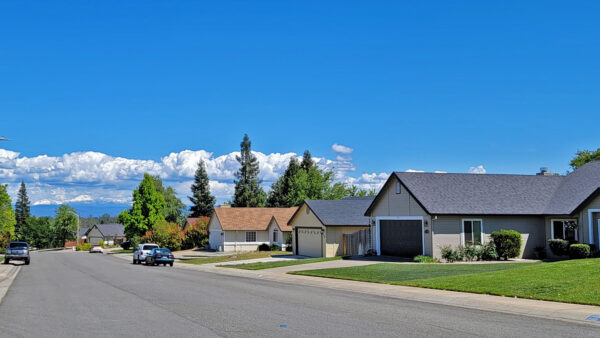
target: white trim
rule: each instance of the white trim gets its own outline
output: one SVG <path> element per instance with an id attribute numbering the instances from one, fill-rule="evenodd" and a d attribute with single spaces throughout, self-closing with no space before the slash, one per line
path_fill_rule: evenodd
<path id="1" fill-rule="evenodd" d="M 248 245 L 252 245 L 269 244 L 269 245 L 272 243 L 268 242 L 222 242 L 224 243 L 223 245 L 235 245 L 239 246 Z"/>
<path id="2" fill-rule="evenodd" d="M 578 219 L 574 218 L 557 218 L 555 219 L 551 219 L 551 239 L 557 239 L 555 238 L 554 229 L 554 222 L 557 221 L 563 222 L 563 231 L 562 238 L 559 239 L 564 239 L 565 237 L 565 227 L 564 222 L 567 221 L 575 221 L 578 225 Z M 578 232 L 578 228 L 575 229 L 575 240 L 579 242 Z"/>
<path id="3" fill-rule="evenodd" d="M 463 218 L 465 219 L 461 219 L 461 245 L 466 245 L 466 242 L 464 228 L 464 222 L 467 221 L 472 221 L 470 222 L 478 221 L 480 222 L 481 244 L 484 244 L 485 234 L 483 230 L 483 220 L 481 219 L 467 218 Z"/>
<path id="4" fill-rule="evenodd" d="M 595 244 L 594 240 L 593 227 L 593 215 L 591 214 L 595 213 L 593 212 L 600 213 L 600 209 L 588 209 L 588 218 L 589 244 Z M 600 235 L 600 221 L 598 225 L 598 231 L 600 237 Z M 599 242 L 600 240 L 600 238 L 599 237 Z"/>
<path id="5" fill-rule="evenodd" d="M 425 244 L 424 221 L 424 216 L 378 216 L 375 217 L 376 223 L 376 247 L 377 255 L 379 256 L 381 255 L 380 242 L 380 220 L 420 220 L 422 225 L 422 255 L 425 255 L 425 249 L 424 242 Z"/>

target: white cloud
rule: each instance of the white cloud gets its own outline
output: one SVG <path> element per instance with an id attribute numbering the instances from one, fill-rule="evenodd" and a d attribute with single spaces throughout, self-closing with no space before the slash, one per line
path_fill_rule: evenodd
<path id="1" fill-rule="evenodd" d="M 346 146 L 335 143 L 331 147 L 334 152 L 342 154 L 349 154 L 353 153 L 354 149 Z"/>
<path id="2" fill-rule="evenodd" d="M 405 171 L 405 172 L 416 173 L 423 173 L 426 171 L 412 169 L 408 169 L 406 170 Z"/>
<path id="3" fill-rule="evenodd" d="M 474 174 L 484 174 L 486 173 L 486 169 L 482 166 L 484 165 L 480 165 L 475 167 L 473 166 L 471 166 L 468 171 L 469 173 Z"/>

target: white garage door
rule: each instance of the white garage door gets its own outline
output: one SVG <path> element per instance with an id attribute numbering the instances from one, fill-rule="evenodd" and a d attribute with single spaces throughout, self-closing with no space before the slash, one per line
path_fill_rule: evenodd
<path id="1" fill-rule="evenodd" d="M 209 244 L 210 248 L 214 250 L 223 251 L 224 249 L 224 243 L 223 232 L 221 231 L 210 231 L 209 238 Z"/>
<path id="2" fill-rule="evenodd" d="M 317 228 L 314 229 L 300 228 L 297 231 L 298 255 L 306 256 L 311 257 L 322 257 L 322 234 L 321 229 Z"/>

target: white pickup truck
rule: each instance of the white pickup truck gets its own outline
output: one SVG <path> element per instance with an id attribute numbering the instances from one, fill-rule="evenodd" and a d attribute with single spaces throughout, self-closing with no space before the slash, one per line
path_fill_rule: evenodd
<path id="1" fill-rule="evenodd" d="M 133 254 L 133 264 L 140 264 L 145 261 L 148 254 L 149 254 L 152 249 L 158 248 L 160 247 L 156 244 L 150 243 L 146 243 L 142 244 L 139 244 L 137 249 Z"/>

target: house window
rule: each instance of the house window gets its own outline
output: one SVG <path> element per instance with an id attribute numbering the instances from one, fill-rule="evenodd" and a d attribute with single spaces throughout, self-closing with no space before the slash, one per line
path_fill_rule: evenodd
<path id="1" fill-rule="evenodd" d="M 463 243 L 466 245 L 481 245 L 483 236 L 482 221 L 481 219 L 463 219 L 462 223 L 463 227 Z"/>
<path id="2" fill-rule="evenodd" d="M 278 232 L 279 231 L 275 230 L 273 232 L 273 242 L 278 242 Z"/>
<path id="3" fill-rule="evenodd" d="M 400 194 L 401 192 L 401 186 L 400 182 L 396 182 L 396 194 Z"/>
<path id="4" fill-rule="evenodd" d="M 572 242 L 576 242 L 578 237 L 577 222 L 574 218 L 569 220 L 551 220 L 552 226 L 552 239 L 563 239 Z"/>
<path id="5" fill-rule="evenodd" d="M 246 241 L 247 242 L 256 242 L 256 232 L 254 231 L 249 231 L 245 233 Z"/>

